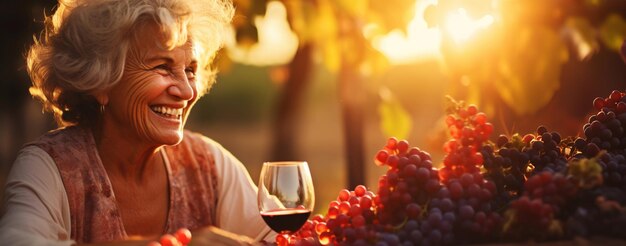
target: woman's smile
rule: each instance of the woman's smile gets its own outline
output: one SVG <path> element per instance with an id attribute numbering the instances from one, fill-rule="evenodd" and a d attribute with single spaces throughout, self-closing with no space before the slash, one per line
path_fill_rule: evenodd
<path id="1" fill-rule="evenodd" d="M 161 116 L 170 119 L 175 119 L 180 120 L 182 117 L 183 112 L 183 108 L 176 108 L 165 106 L 150 106 L 151 110 Z"/>

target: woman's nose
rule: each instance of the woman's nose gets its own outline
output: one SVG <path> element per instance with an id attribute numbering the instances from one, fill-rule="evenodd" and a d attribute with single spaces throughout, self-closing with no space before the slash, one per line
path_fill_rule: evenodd
<path id="1" fill-rule="evenodd" d="M 177 97 L 184 100 L 191 100 L 194 96 L 195 91 L 192 84 L 190 82 L 186 77 L 182 77 L 178 76 L 175 80 L 174 84 L 168 88 L 168 92 L 169 94 Z"/>

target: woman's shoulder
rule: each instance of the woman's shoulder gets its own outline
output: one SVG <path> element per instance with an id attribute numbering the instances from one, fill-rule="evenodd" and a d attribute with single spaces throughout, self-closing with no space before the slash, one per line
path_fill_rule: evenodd
<path id="1" fill-rule="evenodd" d="M 90 136 L 88 131 L 80 127 L 76 126 L 70 126 L 66 127 L 63 127 L 51 130 L 38 137 L 37 139 L 27 144 L 26 146 L 33 145 L 39 145 L 52 142 L 73 142 L 78 140 L 83 139 L 88 136 Z"/>
<path id="2" fill-rule="evenodd" d="M 7 180 L 8 184 L 12 181 L 30 181 L 35 184 L 46 184 L 48 185 L 59 184 L 58 180 L 59 174 L 52 157 L 45 151 L 41 147 L 29 145 L 20 150 L 16 159 L 11 167 Z"/>
<path id="3" fill-rule="evenodd" d="M 24 163 L 24 165 L 29 164 L 41 162 L 44 163 L 49 163 L 52 159 L 49 154 L 39 147 L 34 145 L 25 145 L 18 153 L 17 157 L 14 163 L 19 164 Z"/>
<path id="4" fill-rule="evenodd" d="M 40 138 L 53 137 L 65 136 L 69 136 L 82 135 L 86 133 L 86 129 L 82 127 L 76 126 L 63 126 L 65 127 L 61 127 L 53 129 L 52 129 L 40 136 Z"/>

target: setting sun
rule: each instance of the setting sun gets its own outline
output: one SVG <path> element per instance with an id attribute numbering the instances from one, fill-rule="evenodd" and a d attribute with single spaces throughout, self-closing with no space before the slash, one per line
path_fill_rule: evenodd
<path id="1" fill-rule="evenodd" d="M 439 54 L 441 35 L 439 28 L 428 28 L 427 24 L 423 17 L 423 13 L 428 6 L 438 2 L 435 0 L 417 1 L 415 7 L 415 15 L 411 22 L 407 24 L 406 34 L 399 30 L 395 30 L 382 37 L 373 39 L 373 46 L 378 50 L 387 56 L 392 63 L 407 63 L 415 61 L 437 57 Z"/>
<path id="2" fill-rule="evenodd" d="M 283 3 L 276 1 L 267 2 L 267 10 L 265 16 L 257 16 L 254 23 L 258 30 L 258 42 L 250 47 L 243 47 L 237 44 L 233 33 L 227 41 L 226 46 L 228 47 L 229 57 L 233 60 L 240 63 L 261 66 L 266 66 L 287 64 L 293 58 L 298 46 L 298 38 L 294 32 L 290 29 L 287 19 L 287 11 Z"/>
<path id="3" fill-rule="evenodd" d="M 467 12 L 464 8 L 460 8 L 446 15 L 445 31 L 449 33 L 456 42 L 459 43 L 465 41 L 474 33 L 478 30 L 489 27 L 494 22 L 494 18 L 490 15 L 486 15 L 477 20 L 472 19 L 468 16 Z"/>
<path id="4" fill-rule="evenodd" d="M 412 21 L 407 24 L 406 34 L 399 30 L 390 31 L 387 35 L 373 39 L 372 43 L 375 48 L 387 56 L 391 62 L 396 64 L 412 62 L 419 60 L 436 58 L 440 56 L 440 43 L 444 34 L 451 36 L 454 41 L 459 44 L 465 42 L 475 33 L 479 30 L 487 28 L 493 24 L 495 19 L 492 15 L 487 14 L 477 19 L 473 19 L 467 12 L 466 8 L 458 8 L 447 13 L 442 26 L 434 27 L 429 28 L 423 17 L 426 8 L 432 5 L 438 5 L 438 0 L 426 0 L 422 1 L 417 1 L 415 5 L 415 15 Z"/>

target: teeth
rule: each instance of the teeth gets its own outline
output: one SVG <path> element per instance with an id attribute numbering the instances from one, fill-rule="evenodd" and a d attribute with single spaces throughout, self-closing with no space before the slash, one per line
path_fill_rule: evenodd
<path id="1" fill-rule="evenodd" d="M 162 106 L 152 106 L 151 109 L 155 112 L 169 117 L 173 117 L 178 118 L 182 115 L 183 109 L 181 108 L 173 108 Z"/>

